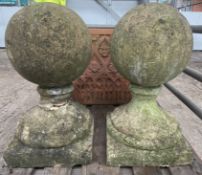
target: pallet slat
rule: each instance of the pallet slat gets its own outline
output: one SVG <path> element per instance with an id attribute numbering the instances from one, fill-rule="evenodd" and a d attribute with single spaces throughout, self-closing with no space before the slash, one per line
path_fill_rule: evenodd
<path id="1" fill-rule="evenodd" d="M 171 174 L 168 168 L 160 168 L 161 175 L 171 175 Z"/>
<path id="2" fill-rule="evenodd" d="M 29 175 L 33 173 L 31 172 L 35 171 L 31 168 L 26 168 L 28 169 L 22 168 L 15 168 L 17 169 L 13 169 L 12 174 L 13 175 Z"/>
<path id="3" fill-rule="evenodd" d="M 133 174 L 136 175 L 160 175 L 160 169 L 156 167 L 133 167 Z"/>
<path id="4" fill-rule="evenodd" d="M 120 173 L 120 168 L 118 167 L 109 167 L 102 165 L 97 164 L 99 163 L 94 163 L 86 166 L 82 166 L 82 174 L 80 175 L 119 175 Z M 71 175 L 75 175 L 77 174 L 73 174 Z M 130 175 L 129 173 L 128 175 Z"/>
<path id="5" fill-rule="evenodd" d="M 120 175 L 133 175 L 133 168 L 131 167 L 132 168 L 127 167 L 129 168 L 120 168 Z"/>
<path id="6" fill-rule="evenodd" d="M 179 167 L 170 167 L 169 169 L 172 175 L 198 175 L 192 170 L 191 166 L 181 166 Z"/>
<path id="7" fill-rule="evenodd" d="M 44 169 L 40 168 L 41 169 L 34 169 L 34 172 L 33 170 L 32 174 L 29 175 L 44 175 Z M 47 175 L 47 174 L 46 173 L 46 175 Z"/>
<path id="8" fill-rule="evenodd" d="M 196 154 L 195 153 L 193 164 L 192 162 L 192 167 L 193 171 L 197 173 L 198 175 L 202 175 L 202 161 L 198 158 Z"/>
<path id="9" fill-rule="evenodd" d="M 168 88 L 163 87 L 159 96 L 158 97 L 158 101 L 161 107 L 171 115 L 174 116 L 179 124 L 182 131 L 182 133 L 193 149 L 199 157 L 201 160 L 202 158 L 202 146 L 201 142 L 202 138 L 202 120 L 201 120 L 186 106 L 173 94 L 167 89 Z"/>
<path id="10" fill-rule="evenodd" d="M 53 169 L 52 170 L 52 174 L 55 175 L 71 175 L 67 173 L 69 173 L 69 169 L 67 168 L 65 168 L 60 165 L 55 165 Z"/>

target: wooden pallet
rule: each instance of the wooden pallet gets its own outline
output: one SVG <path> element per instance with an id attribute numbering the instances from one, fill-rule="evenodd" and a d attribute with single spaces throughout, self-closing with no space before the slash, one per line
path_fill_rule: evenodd
<path id="1" fill-rule="evenodd" d="M 95 163 L 85 166 L 78 166 L 71 168 L 67 168 L 59 166 L 61 165 L 56 165 L 56 166 L 52 168 L 34 169 L 15 169 L 11 170 L 7 169 L 2 169 L 0 172 L 1 175 L 202 175 L 202 164 L 197 163 L 199 162 L 195 162 L 191 165 L 186 166 L 170 167 L 169 168 L 163 167 L 113 167 L 109 167 L 102 165 L 97 164 L 99 163 Z"/>

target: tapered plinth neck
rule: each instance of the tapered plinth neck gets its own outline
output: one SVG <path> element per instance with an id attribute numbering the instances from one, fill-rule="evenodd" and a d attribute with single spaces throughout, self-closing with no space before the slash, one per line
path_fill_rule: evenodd
<path id="1" fill-rule="evenodd" d="M 68 99 L 70 99 L 71 95 L 72 90 L 73 92 L 73 87 L 71 86 L 65 86 L 67 87 L 53 88 L 44 88 L 38 87 L 37 89 L 39 93 L 41 98 L 40 101 L 40 105 L 44 105 L 45 106 L 49 104 L 55 105 L 56 106 L 60 106 L 67 103 Z"/>
<path id="2" fill-rule="evenodd" d="M 161 87 L 160 86 L 158 87 L 145 87 L 139 86 L 132 84 L 134 85 L 131 85 L 130 89 L 133 96 L 134 97 L 138 97 L 136 96 L 141 97 L 141 96 L 144 97 L 149 97 L 154 96 L 152 97 L 157 97 L 157 96 L 159 93 Z"/>

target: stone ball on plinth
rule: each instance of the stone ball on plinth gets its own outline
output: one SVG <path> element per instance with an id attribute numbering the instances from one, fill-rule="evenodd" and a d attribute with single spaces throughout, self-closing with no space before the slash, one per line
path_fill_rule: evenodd
<path id="1" fill-rule="evenodd" d="M 122 75 L 133 83 L 145 87 L 153 87 L 158 86 L 177 76 L 186 66 L 191 56 L 192 50 L 192 32 L 187 21 L 177 10 L 170 6 L 163 4 L 150 3 L 152 4 L 144 4 L 137 7 L 128 12 L 120 21 L 116 27 L 112 36 L 111 53 L 112 60 L 115 66 Z"/>
<path id="2" fill-rule="evenodd" d="M 79 16 L 71 10 L 61 6 L 51 3 L 41 3 L 25 7 L 18 12 L 11 18 L 6 31 L 6 45 L 8 54 L 11 62 L 16 70 L 26 79 L 39 85 L 46 88 L 53 87 L 60 87 L 68 85 L 79 76 L 81 75 L 89 63 L 91 54 L 91 39 L 86 26 Z"/>

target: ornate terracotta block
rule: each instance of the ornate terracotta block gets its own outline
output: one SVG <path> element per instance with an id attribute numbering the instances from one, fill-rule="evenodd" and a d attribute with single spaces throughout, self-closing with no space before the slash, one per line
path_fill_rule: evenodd
<path id="1" fill-rule="evenodd" d="M 92 104 L 120 104 L 127 103 L 131 99 L 131 95 L 129 91 L 129 81 L 123 78 L 116 70 L 111 61 L 110 54 L 110 47 L 111 35 L 114 29 L 89 29 L 92 36 L 92 56 L 91 61 L 89 65 L 81 77 L 73 82 L 74 87 L 73 98 L 80 103 L 89 105 Z"/>

